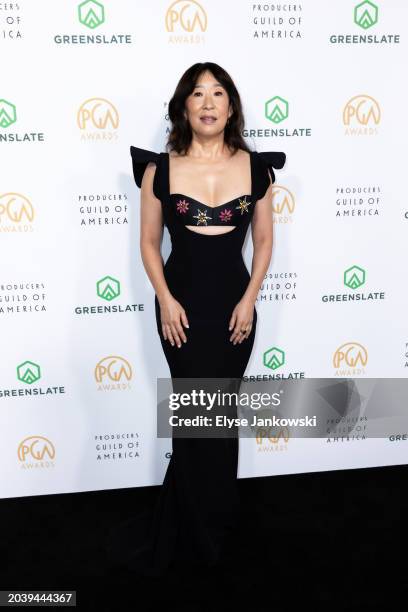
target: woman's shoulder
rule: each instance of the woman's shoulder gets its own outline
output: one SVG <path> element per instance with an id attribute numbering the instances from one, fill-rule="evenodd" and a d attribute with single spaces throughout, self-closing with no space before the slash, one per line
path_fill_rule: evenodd
<path id="1" fill-rule="evenodd" d="M 137 185 L 140 187 L 141 183 L 146 167 L 149 162 L 153 162 L 157 165 L 159 162 L 161 154 L 151 150 L 138 147 L 131 145 L 130 148 L 130 153 L 132 160 L 134 176 Z"/>
<path id="2" fill-rule="evenodd" d="M 257 156 L 261 163 L 269 167 L 277 169 L 282 169 L 285 164 L 286 160 L 286 153 L 279 151 L 274 151 L 268 150 L 270 151 L 253 151 L 252 153 Z"/>
<path id="3" fill-rule="evenodd" d="M 133 160 L 138 163 L 142 163 L 150 161 L 158 161 L 160 154 L 154 151 L 147 149 L 130 145 L 130 154 Z"/>
<path id="4" fill-rule="evenodd" d="M 153 186 L 155 195 L 161 200 L 161 192 L 158 168 L 160 168 L 160 161 L 163 156 L 163 153 L 158 153 L 151 150 L 131 145 L 130 148 L 130 153 L 132 161 L 133 176 L 137 186 L 141 189 L 142 180 L 148 166 L 153 165 L 155 166 L 153 170 L 154 174 L 154 181 Z"/>
<path id="5" fill-rule="evenodd" d="M 279 151 L 251 151 L 256 161 L 253 166 L 254 170 L 254 178 L 253 176 L 255 194 L 257 199 L 261 199 L 265 194 L 270 184 L 275 182 L 276 179 L 274 169 L 277 170 L 282 169 L 286 161 L 286 153 Z"/>
<path id="6" fill-rule="evenodd" d="M 277 169 L 282 169 L 285 164 L 286 160 L 286 153 L 279 151 L 265 151 L 263 152 L 258 152 L 258 154 L 263 163 L 270 167 Z"/>

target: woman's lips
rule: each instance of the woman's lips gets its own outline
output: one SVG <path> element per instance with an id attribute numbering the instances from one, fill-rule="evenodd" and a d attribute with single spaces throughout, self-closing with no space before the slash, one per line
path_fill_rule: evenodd
<path id="1" fill-rule="evenodd" d="M 215 122 L 216 120 L 216 118 L 210 117 L 205 117 L 205 116 L 200 118 L 201 121 L 207 124 L 211 124 Z"/>

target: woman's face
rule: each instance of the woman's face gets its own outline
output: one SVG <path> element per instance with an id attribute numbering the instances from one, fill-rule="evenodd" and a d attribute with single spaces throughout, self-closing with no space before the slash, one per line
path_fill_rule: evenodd
<path id="1" fill-rule="evenodd" d="M 217 82 L 212 73 L 205 71 L 198 79 L 194 89 L 191 94 L 187 97 L 185 104 L 185 115 L 190 124 L 193 131 L 202 136 L 213 136 L 218 134 L 224 130 L 226 123 L 232 112 L 229 102 L 229 97 L 223 86 Z"/>

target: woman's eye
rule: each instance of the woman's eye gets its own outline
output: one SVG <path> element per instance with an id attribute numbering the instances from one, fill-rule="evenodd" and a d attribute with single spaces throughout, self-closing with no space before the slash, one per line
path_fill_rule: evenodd
<path id="1" fill-rule="evenodd" d="M 221 95 L 221 97 L 224 93 L 223 91 L 219 90 L 217 91 L 216 91 L 214 95 Z M 193 96 L 202 95 L 202 92 L 198 91 L 197 91 L 193 93 Z"/>

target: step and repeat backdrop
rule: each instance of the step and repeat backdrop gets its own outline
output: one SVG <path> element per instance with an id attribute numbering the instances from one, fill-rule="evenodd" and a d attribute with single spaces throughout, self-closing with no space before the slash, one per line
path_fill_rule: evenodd
<path id="1" fill-rule="evenodd" d="M 196 61 L 213 61 L 224 67 L 235 81 L 243 101 L 246 122 L 245 137 L 250 147 L 259 151 L 284 151 L 288 159 L 273 188 L 274 244 L 272 260 L 257 300 L 259 320 L 255 345 L 246 374 L 254 379 L 317 377 L 406 378 L 408 358 L 407 295 L 405 273 L 408 217 L 406 195 L 407 166 L 406 75 L 408 4 L 403 0 L 382 1 L 318 0 L 255 2 L 248 0 L 125 0 L 83 1 L 0 2 L 0 44 L 2 63 L 0 106 L 1 187 L 0 192 L 0 323 L 1 327 L 0 448 L 1 498 L 161 484 L 171 452 L 171 440 L 156 437 L 156 380 L 170 375 L 155 326 L 154 292 L 142 264 L 139 243 L 139 191 L 133 179 L 129 146 L 163 152 L 169 128 L 167 105 L 183 72 Z M 341 420 L 325 439 L 295 439 L 288 428 L 240 441 L 239 478 L 408 463 L 407 436 L 402 433 L 374 440 L 367 435 L 365 422 Z M 243 255 L 250 270 L 252 245 L 249 232 Z M 163 240 L 163 259 L 170 254 L 168 231 Z"/>

